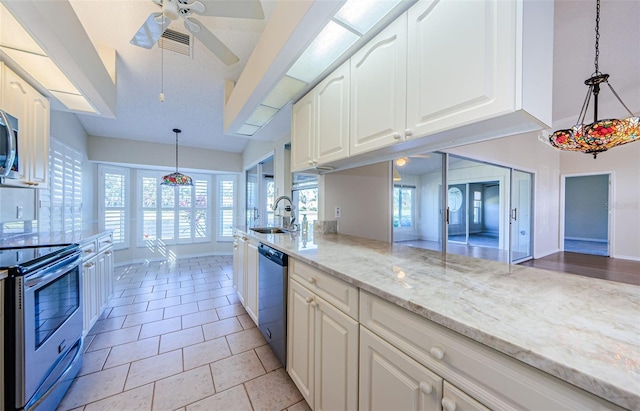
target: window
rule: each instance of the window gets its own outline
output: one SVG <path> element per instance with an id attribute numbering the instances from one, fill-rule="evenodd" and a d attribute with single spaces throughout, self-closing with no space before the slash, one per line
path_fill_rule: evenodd
<path id="1" fill-rule="evenodd" d="M 303 218 L 306 215 L 308 221 L 309 227 L 312 227 L 314 222 L 318 219 L 318 183 L 316 175 L 297 173 L 293 173 L 293 179 L 292 196 L 298 223 L 302 224 Z"/>
<path id="2" fill-rule="evenodd" d="M 144 246 L 151 242 L 159 241 L 165 244 L 188 243 L 210 241 L 210 217 L 210 176 L 191 174 L 194 186 L 179 186 L 175 187 L 160 185 L 163 172 L 138 171 L 138 217 L 139 225 L 137 242 L 138 246 Z"/>
<path id="3" fill-rule="evenodd" d="M 480 224 L 481 222 L 481 214 L 482 196 L 482 192 L 480 191 L 474 191 L 473 196 L 473 220 L 474 224 Z"/>
<path id="4" fill-rule="evenodd" d="M 235 219 L 235 205 L 236 183 L 236 176 L 232 175 L 227 176 L 217 176 L 218 208 L 219 217 L 216 238 L 217 241 L 232 241 L 233 231 L 233 227 Z"/>
<path id="5" fill-rule="evenodd" d="M 408 186 L 394 185 L 393 196 L 394 194 L 393 203 L 393 223 L 394 229 L 414 229 L 414 205 L 416 188 L 412 186 Z"/>
<path id="6" fill-rule="evenodd" d="M 113 230 L 113 238 L 114 248 L 120 249 L 129 247 L 128 223 L 129 205 L 129 169 L 109 166 L 99 165 L 99 223 L 100 230 L 110 229 Z"/>
<path id="7" fill-rule="evenodd" d="M 82 229 L 82 154 L 51 137 L 49 153 L 49 188 L 38 190 L 39 205 L 38 216 L 38 222 L 39 230 L 45 232 L 67 232 L 78 231 Z"/>

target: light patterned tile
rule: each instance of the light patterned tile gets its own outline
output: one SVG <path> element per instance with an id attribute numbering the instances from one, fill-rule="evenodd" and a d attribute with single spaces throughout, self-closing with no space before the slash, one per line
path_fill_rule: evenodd
<path id="1" fill-rule="evenodd" d="M 122 297 L 131 296 L 150 293 L 152 292 L 153 287 L 149 286 L 147 287 L 130 288 L 128 289 L 123 291 L 121 295 Z"/>
<path id="2" fill-rule="evenodd" d="M 249 381 L 244 384 L 252 404 L 255 410 L 281 410 L 293 405 L 302 400 L 302 396 L 282 367 L 277 370 Z"/>
<path id="3" fill-rule="evenodd" d="M 165 278 L 167 279 L 163 279 L 168 282 L 167 283 L 153 286 L 153 292 L 158 292 L 171 290 L 178 289 L 180 288 L 180 284 L 178 280 L 178 282 L 171 282 L 169 278 Z"/>
<path id="4" fill-rule="evenodd" d="M 182 316 L 182 324 L 183 328 L 188 328 L 208 323 L 214 322 L 219 320 L 217 313 L 215 309 L 204 311 L 200 311 Z"/>
<path id="5" fill-rule="evenodd" d="M 210 298 L 206 300 L 202 300 L 197 302 L 198 303 L 198 307 L 200 311 L 204 311 L 224 306 L 229 305 L 227 298 L 223 296 L 223 297 Z"/>
<path id="6" fill-rule="evenodd" d="M 233 317 L 228 319 L 221 320 L 213 323 L 204 324 L 202 327 L 204 334 L 206 340 L 214 339 L 219 337 L 224 336 L 238 332 L 243 330 L 241 325 L 237 318 Z"/>
<path id="7" fill-rule="evenodd" d="M 198 306 L 196 302 L 190 302 L 192 303 L 183 304 L 175 306 L 164 308 L 164 319 L 193 313 L 198 311 Z"/>
<path id="8" fill-rule="evenodd" d="M 195 292 L 193 286 L 189 286 L 191 287 L 177 288 L 167 290 L 167 297 L 171 297 L 184 295 L 189 294 Z"/>
<path id="9" fill-rule="evenodd" d="M 110 411 L 115 410 L 138 411 L 150 411 L 152 406 L 154 384 L 150 384 L 115 395 L 93 403 L 89 404 L 85 407 L 85 411 Z"/>
<path id="10" fill-rule="evenodd" d="M 182 327 L 181 322 L 181 317 L 175 317 L 169 319 L 157 321 L 145 324 L 143 324 L 139 337 L 141 339 L 168 333 L 180 330 Z"/>
<path id="11" fill-rule="evenodd" d="M 254 351 L 249 351 L 211 363 L 210 365 L 214 381 L 214 385 L 217 392 L 223 391 L 266 373 L 265 369 Z"/>
<path id="12" fill-rule="evenodd" d="M 235 304 L 239 303 L 239 297 L 236 295 L 238 294 L 229 294 L 231 295 L 227 295 L 226 297 L 229 302 L 229 304 Z"/>
<path id="13" fill-rule="evenodd" d="M 244 308 L 241 304 L 235 304 L 216 308 L 219 318 L 223 319 L 237 316 L 241 315 L 246 314 L 246 310 Z"/>
<path id="14" fill-rule="evenodd" d="M 122 392 L 129 366 L 128 364 L 79 377 L 75 379 L 59 406 L 59 409 L 70 409 L 112 396 Z"/>
<path id="15" fill-rule="evenodd" d="M 223 337 L 216 339 L 189 346 L 183 348 L 184 368 L 186 370 L 194 368 L 231 356 L 230 350 L 226 340 Z"/>
<path id="16" fill-rule="evenodd" d="M 168 282 L 166 278 L 162 279 L 157 279 L 147 280 L 143 281 L 141 285 L 142 287 L 149 286 L 155 286 L 165 284 L 169 283 Z M 154 288 L 153 292 L 157 291 Z"/>
<path id="17" fill-rule="evenodd" d="M 102 370 L 110 351 L 109 347 L 104 349 L 95 351 L 88 352 L 83 355 L 82 366 L 78 374 L 80 376 L 96 372 Z"/>
<path id="18" fill-rule="evenodd" d="M 305 400 L 303 400 L 287 408 L 287 411 L 311 411 L 311 409 Z"/>
<path id="19" fill-rule="evenodd" d="M 136 295 L 134 301 L 134 303 L 149 301 L 154 300 L 164 299 L 166 296 L 166 291 L 155 291 L 157 292 L 152 292 L 144 294 Z"/>
<path id="20" fill-rule="evenodd" d="M 267 343 L 257 327 L 251 329 L 228 335 L 226 337 L 232 352 L 234 355 L 266 344 Z"/>
<path id="21" fill-rule="evenodd" d="M 153 411 L 161 410 L 163 411 L 172 410 L 196 402 L 212 395 L 215 393 L 213 382 L 210 370 L 208 366 L 204 366 L 191 370 L 160 380 L 155 383 Z"/>
<path id="22" fill-rule="evenodd" d="M 154 337 L 137 341 L 116 346 L 112 348 L 105 364 L 105 368 L 108 368 L 145 358 L 153 356 L 158 354 L 158 350 L 160 337 Z"/>
<path id="23" fill-rule="evenodd" d="M 126 296 L 128 297 L 114 298 L 110 299 L 108 305 L 109 307 L 113 307 L 132 304 L 135 298 L 135 296 Z"/>
<path id="24" fill-rule="evenodd" d="M 193 292 L 195 293 L 183 295 L 181 296 L 181 300 L 182 304 L 204 300 L 210 299 L 212 298 L 210 293 L 207 289 L 207 291 Z"/>
<path id="25" fill-rule="evenodd" d="M 235 294 L 236 292 L 231 285 L 230 287 L 225 287 L 217 289 L 214 289 L 210 291 L 213 298 L 214 297 L 225 296 Z"/>
<path id="26" fill-rule="evenodd" d="M 202 327 L 199 326 L 191 328 L 167 334 L 161 335 L 160 346 L 160 352 L 166 352 L 191 345 L 199 343 L 204 341 Z"/>
<path id="27" fill-rule="evenodd" d="M 117 317 L 146 311 L 147 309 L 148 302 L 143 302 L 139 303 L 136 303 L 128 305 L 114 307 L 111 311 L 108 317 Z"/>
<path id="28" fill-rule="evenodd" d="M 123 325 L 123 327 L 127 327 L 158 321 L 163 319 L 164 311 L 163 309 L 157 309 L 155 310 L 150 310 L 143 312 L 127 315 Z"/>
<path id="29" fill-rule="evenodd" d="M 243 386 L 238 386 L 219 393 L 187 406 L 187 411 L 201 411 L 222 410 L 245 411 L 252 411 L 253 409 L 246 392 Z"/>
<path id="30" fill-rule="evenodd" d="M 119 317 L 109 318 L 97 321 L 88 333 L 90 335 L 92 335 L 104 332 L 116 330 L 122 328 L 125 319 L 124 315 Z"/>
<path id="31" fill-rule="evenodd" d="M 165 298 L 160 300 L 156 300 L 150 301 L 147 309 L 150 310 L 154 310 L 156 309 L 179 305 L 181 304 L 181 297 L 179 296 L 174 296 L 176 297 Z"/>
<path id="32" fill-rule="evenodd" d="M 278 368 L 283 367 L 276 356 L 273 352 L 269 345 L 264 345 L 256 348 L 255 347 L 255 351 L 261 361 L 263 366 L 268 373 Z"/>
<path id="33" fill-rule="evenodd" d="M 110 347 L 137 340 L 140 332 L 141 326 L 132 326 L 134 327 L 125 328 L 113 331 L 97 334 L 86 351 L 92 351 L 105 348 Z"/>
<path id="34" fill-rule="evenodd" d="M 241 314 L 243 315 L 238 315 L 237 317 L 241 324 L 244 329 L 247 329 L 256 327 L 256 324 L 251 317 L 247 314 Z"/>
<path id="35" fill-rule="evenodd" d="M 125 386 L 126 390 L 168 377 L 183 372 L 183 354 L 181 349 L 176 350 L 148 358 L 136 361 L 132 363 L 127 378 Z"/>

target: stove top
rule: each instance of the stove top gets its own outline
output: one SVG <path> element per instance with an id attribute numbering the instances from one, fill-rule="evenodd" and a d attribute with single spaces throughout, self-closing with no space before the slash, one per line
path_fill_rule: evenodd
<path id="1" fill-rule="evenodd" d="M 40 265 L 40 263 L 45 262 L 60 255 L 64 255 L 72 252 L 78 247 L 75 243 L 71 245 L 39 247 L 35 247 L 8 249 L 4 249 L 0 250 L 0 270 L 6 270 L 11 268 L 26 267 L 36 265 Z"/>

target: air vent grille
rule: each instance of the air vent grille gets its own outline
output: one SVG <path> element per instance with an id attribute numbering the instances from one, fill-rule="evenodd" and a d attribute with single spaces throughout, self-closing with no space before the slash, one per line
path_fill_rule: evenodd
<path id="1" fill-rule="evenodd" d="M 171 51 L 181 54 L 186 55 L 191 57 L 192 45 L 192 38 L 190 35 L 175 31 L 170 29 L 166 29 L 162 35 L 158 42 L 159 47 Z"/>

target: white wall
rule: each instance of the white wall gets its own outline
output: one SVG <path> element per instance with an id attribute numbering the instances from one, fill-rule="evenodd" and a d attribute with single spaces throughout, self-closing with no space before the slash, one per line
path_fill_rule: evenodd
<path id="1" fill-rule="evenodd" d="M 391 165 L 389 161 L 327 174 L 319 178 L 319 220 L 333 220 L 335 207 L 339 206 L 341 210 L 341 217 L 338 221 L 338 232 L 346 234 L 383 241 L 390 242 L 392 237 L 391 210 L 392 180 Z"/>
<path id="2" fill-rule="evenodd" d="M 567 175 L 603 173 L 612 173 L 611 195 L 612 201 L 610 206 L 611 216 L 611 256 L 617 258 L 640 260 L 640 141 L 615 148 L 600 154 L 594 160 L 591 155 L 578 153 L 564 152 L 560 155 L 560 174 Z"/>
<path id="3" fill-rule="evenodd" d="M 559 215 L 560 193 L 560 152 L 553 148 L 539 141 L 537 133 L 528 133 L 520 135 L 493 140 L 447 150 L 450 153 L 496 164 L 511 167 L 534 174 L 534 258 L 540 258 L 559 251 Z"/>
<path id="4" fill-rule="evenodd" d="M 95 187 L 97 187 L 97 169 L 95 164 L 89 161 L 88 156 L 88 146 L 87 135 L 83 127 L 80 122 L 73 113 L 51 110 L 50 135 L 60 141 L 77 150 L 83 154 L 83 176 L 82 187 L 83 205 L 82 209 L 83 225 L 83 229 L 92 229 L 96 227 L 97 223 L 97 208 L 95 204 Z"/>

